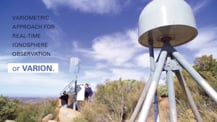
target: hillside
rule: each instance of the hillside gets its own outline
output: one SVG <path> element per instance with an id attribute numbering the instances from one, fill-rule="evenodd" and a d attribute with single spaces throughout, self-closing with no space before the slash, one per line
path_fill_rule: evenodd
<path id="1" fill-rule="evenodd" d="M 52 97 L 9 97 L 8 99 L 13 101 L 16 100 L 20 101 L 21 103 L 30 104 L 38 104 L 50 101 L 50 100 L 54 100 L 58 98 Z"/>
<path id="2" fill-rule="evenodd" d="M 1 122 L 7 119 L 15 120 L 18 122 L 37 122 L 42 120 L 46 116 L 55 121 L 55 122 L 59 122 L 63 118 L 71 117 L 74 122 L 128 122 L 132 114 L 140 96 L 143 89 L 146 84 L 142 81 L 130 80 L 126 80 L 118 79 L 120 80 L 107 81 L 97 85 L 97 89 L 90 103 L 85 101 L 80 102 L 80 111 L 74 111 L 68 108 L 67 109 L 61 108 L 58 98 L 49 98 L 45 99 L 39 98 L 25 98 L 15 99 L 11 98 L 9 99 L 5 97 L 0 97 L 0 122 Z M 217 103 L 212 100 L 208 95 L 191 77 L 186 71 L 182 71 L 186 83 L 189 88 L 203 121 L 208 122 L 216 122 L 217 118 Z M 217 61 L 210 56 L 203 56 L 196 59 L 195 62 L 194 67 L 209 84 L 217 91 Z M 174 77 L 175 92 L 177 109 L 177 117 L 179 122 L 196 122 L 196 120 L 191 109 L 189 105 L 185 94 L 178 80 Z M 168 91 L 166 86 L 159 86 L 158 90 L 160 122 L 165 122 L 169 121 Z M 153 109 L 152 107 L 148 117 L 148 122 L 154 122 Z M 66 120 L 62 120 L 61 122 L 66 122 Z"/>

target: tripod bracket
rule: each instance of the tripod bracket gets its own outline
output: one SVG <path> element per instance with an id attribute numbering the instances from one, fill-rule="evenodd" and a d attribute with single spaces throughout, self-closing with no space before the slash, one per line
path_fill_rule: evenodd
<path id="1" fill-rule="evenodd" d="M 167 57 L 166 64 L 165 62 L 164 69 L 166 71 L 170 71 L 181 70 L 182 69 L 178 62 L 174 59 L 171 59 L 171 57 Z"/>

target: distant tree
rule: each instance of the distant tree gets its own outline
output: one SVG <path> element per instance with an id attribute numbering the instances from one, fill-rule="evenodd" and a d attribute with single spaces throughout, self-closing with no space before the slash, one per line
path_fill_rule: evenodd
<path id="1" fill-rule="evenodd" d="M 98 86 L 98 91 L 96 94 L 96 101 L 105 105 L 106 105 L 106 109 L 109 110 L 108 113 L 116 122 L 121 122 L 127 119 L 132 114 L 133 110 L 135 107 L 138 99 L 144 86 L 144 83 L 133 80 L 120 80 L 122 79 L 115 81 L 106 83 L 105 85 Z"/>
<path id="2" fill-rule="evenodd" d="M 217 103 L 211 98 L 208 95 L 202 87 L 200 87 L 194 79 L 184 70 L 182 72 L 185 80 L 190 90 L 195 102 L 196 103 L 201 114 L 203 119 L 207 121 L 213 121 L 217 120 L 217 112 L 216 114 L 217 107 Z M 200 57 L 197 57 L 194 62 L 193 66 L 197 71 L 207 82 L 210 86 L 216 90 L 217 90 L 217 63 L 216 59 L 214 59 L 212 55 L 206 56 L 208 55 L 204 55 Z M 181 113 L 180 116 L 183 121 L 188 121 L 189 114 L 186 111 L 191 108 L 190 107 L 187 101 L 186 95 L 185 95 L 183 90 L 179 82 L 175 82 L 175 87 L 176 99 L 178 102 L 178 106 L 177 113 Z M 212 113 L 214 114 L 209 114 Z"/>
<path id="3" fill-rule="evenodd" d="M 203 55 L 203 56 L 196 58 L 195 62 L 194 63 L 194 68 L 199 72 L 202 77 L 203 75 L 203 79 L 204 77 L 208 83 L 216 90 L 217 90 L 217 60 L 213 58 L 213 56 L 212 55 L 206 56 L 208 55 Z"/>
<path id="4" fill-rule="evenodd" d="M 1 96 L 0 97 L 0 122 L 3 122 L 8 119 L 13 120 L 15 119 L 17 115 L 16 111 L 18 107 L 17 103 L 9 100 L 8 98 Z"/>
<path id="5" fill-rule="evenodd" d="M 203 71 L 201 72 L 205 71 L 211 73 L 212 76 L 216 78 L 217 78 L 217 63 L 216 59 L 214 59 L 212 55 L 206 56 L 208 55 L 203 55 L 203 56 L 196 58 L 194 62 L 194 68 L 199 71 Z"/>

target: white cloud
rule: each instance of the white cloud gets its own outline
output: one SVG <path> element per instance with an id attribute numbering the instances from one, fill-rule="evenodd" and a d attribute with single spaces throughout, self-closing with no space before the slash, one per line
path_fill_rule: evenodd
<path id="1" fill-rule="evenodd" d="M 209 55 L 211 54 L 215 57 L 213 58 L 217 58 L 217 53 L 216 55 L 217 49 L 217 27 L 205 27 L 207 28 L 203 28 L 199 29 L 199 35 L 193 40 L 184 46 L 187 48 L 192 51 L 196 51 L 195 56 Z"/>
<path id="2" fill-rule="evenodd" d="M 7 66 L 8 62 L 4 61 L 3 63 L 1 60 L 0 64 L 0 68 L 1 66 L 0 71 L 1 72 L 7 72 L 8 71 L 8 67 Z"/>
<path id="3" fill-rule="evenodd" d="M 138 56 L 137 56 L 135 60 L 137 65 L 145 68 L 150 67 L 150 62 L 149 53 L 144 53 L 146 54 L 142 54 Z"/>
<path id="4" fill-rule="evenodd" d="M 107 73 L 101 70 L 87 70 L 85 71 L 84 72 L 84 76 L 83 74 L 82 79 L 86 80 L 90 79 L 94 79 L 98 78 L 105 79 L 111 76 Z"/>
<path id="5" fill-rule="evenodd" d="M 151 67 L 150 66 L 150 58 L 149 53 L 146 53 L 138 55 L 135 59 L 135 64 L 140 67 L 147 68 Z M 159 54 L 159 50 L 156 50 L 154 53 L 155 59 L 154 60 L 156 60 L 156 58 L 157 58 Z"/>
<path id="6" fill-rule="evenodd" d="M 193 12 L 196 14 L 203 8 L 206 6 L 209 1 L 210 0 L 199 0 L 201 1 L 197 2 L 196 3 L 193 7 Z"/>
<path id="7" fill-rule="evenodd" d="M 0 89 L 2 89 L 2 91 L 0 91 L 0 94 L 7 95 L 11 95 L 16 96 L 16 95 L 20 96 L 24 95 L 25 96 L 30 96 L 34 94 L 34 95 L 39 96 L 39 95 L 44 96 L 50 96 L 50 95 L 54 96 L 58 96 L 60 92 L 68 83 L 69 82 L 67 77 L 66 76 L 66 75 L 58 73 L 59 74 L 25 74 L 19 73 L 21 74 L 13 73 L 9 73 L 5 72 L 4 74 L 3 71 L 0 75 L 0 76 L 2 79 L 0 83 Z M 38 90 L 33 90 L 36 89 Z M 43 92 L 46 91 L 45 93 Z"/>
<path id="8" fill-rule="evenodd" d="M 13 59 L 15 58 L 11 56 L 7 56 L 4 55 L 0 56 L 0 61 Z"/>
<path id="9" fill-rule="evenodd" d="M 92 48 L 90 49 L 81 49 L 76 43 L 76 51 L 80 52 L 95 62 L 93 63 L 96 63 L 91 66 L 86 67 L 86 69 L 96 69 L 94 70 L 88 70 L 84 71 L 84 75 L 82 75 L 81 79 L 85 81 L 89 80 L 94 82 L 97 83 L 104 81 L 108 79 L 111 80 L 115 80 L 119 78 L 126 79 L 135 79 L 139 80 L 143 79 L 147 79 L 145 75 L 145 70 L 147 70 L 142 68 L 147 68 L 148 66 L 147 62 L 145 61 L 149 62 L 148 56 L 141 54 L 145 50 L 138 42 L 138 40 L 137 29 L 131 29 L 129 30 L 101 36 L 97 37 L 93 40 Z"/>
<path id="10" fill-rule="evenodd" d="M 136 29 L 130 29 L 132 30 L 128 30 L 126 33 L 126 34 L 129 39 L 130 40 L 134 43 L 132 44 L 136 47 L 135 48 L 139 49 L 137 50 L 143 49 L 148 47 L 143 47 L 138 41 L 138 30 Z"/>
<path id="11" fill-rule="evenodd" d="M 61 46 L 62 45 L 62 41 L 60 40 L 63 40 L 65 35 L 64 36 L 64 32 L 60 26 L 56 23 L 52 21 L 48 21 L 51 23 L 54 25 L 55 25 L 55 29 L 49 29 L 46 31 L 45 32 L 46 36 L 48 39 L 48 40 L 52 42 L 52 45 L 49 45 L 49 48 L 56 49 L 56 48 Z"/>
<path id="12" fill-rule="evenodd" d="M 55 9 L 61 6 L 66 6 L 72 9 L 77 10 L 88 13 L 95 13 L 99 14 L 110 13 L 115 13 L 121 10 L 120 9 L 121 4 L 119 0 L 42 0 L 44 4 L 45 4 L 48 9 Z"/>
<path id="13" fill-rule="evenodd" d="M 213 58 L 217 59 L 217 52 L 216 54 L 217 50 L 217 45 L 216 43 L 214 48 L 214 46 L 209 48 L 199 50 L 199 51 L 200 52 L 196 53 L 196 57 L 201 57 L 203 55 L 213 55 Z"/>
<path id="14" fill-rule="evenodd" d="M 145 79 L 148 77 L 148 74 L 146 74 L 142 71 L 135 69 L 131 69 L 117 68 L 113 68 L 112 70 L 111 68 L 113 75 L 113 79 L 120 79 L 118 78 L 127 79 L 134 79 L 138 80 Z"/>
<path id="15" fill-rule="evenodd" d="M 0 72 L 7 72 L 8 68 L 7 70 L 7 64 L 11 62 L 11 60 L 16 61 L 14 60 L 18 61 L 21 59 L 16 57 L 11 56 L 7 56 L 3 55 L 1 56 L 0 57 L 0 65 L 1 69 L 0 67 Z"/>
<path id="16" fill-rule="evenodd" d="M 132 31 L 133 30 L 130 30 L 123 33 L 115 33 L 110 35 L 106 35 L 99 37 L 98 36 L 95 40 L 94 38 L 94 42 L 92 46 L 92 51 L 91 53 L 95 59 L 100 60 L 104 60 L 111 63 L 115 65 L 122 65 L 133 58 L 137 53 L 141 51 L 141 49 L 139 49 L 137 43 L 136 45 L 135 40 L 137 40 L 137 36 L 135 36 L 136 30 Z"/>
<path id="17" fill-rule="evenodd" d="M 77 44 L 73 47 L 76 47 L 76 51 L 81 52 L 82 55 L 88 56 L 89 59 L 95 61 L 93 62 L 95 63 L 88 67 L 89 70 L 84 71 L 84 73 L 81 77 L 82 81 L 93 81 L 90 83 L 99 83 L 104 81 L 108 79 L 111 80 L 116 80 L 120 78 L 125 79 L 147 80 L 149 76 L 149 53 L 145 52 L 149 50 L 147 48 L 143 47 L 138 43 L 138 39 L 137 30 L 135 29 L 131 29 L 129 30 L 101 36 L 97 37 L 93 40 L 92 48 L 90 49 L 81 49 Z M 159 51 L 160 50 L 155 50 L 155 58 L 157 58 Z"/>
<path id="18" fill-rule="evenodd" d="M 95 89 L 97 85 L 98 84 L 103 82 L 106 81 L 106 80 L 111 78 L 112 76 L 111 72 L 100 70 L 96 70 L 98 69 L 93 70 L 94 69 L 92 66 L 92 70 L 86 70 L 84 71 L 83 75 L 80 75 L 80 77 L 78 79 L 79 84 L 85 83 L 89 83 L 93 89 Z"/>

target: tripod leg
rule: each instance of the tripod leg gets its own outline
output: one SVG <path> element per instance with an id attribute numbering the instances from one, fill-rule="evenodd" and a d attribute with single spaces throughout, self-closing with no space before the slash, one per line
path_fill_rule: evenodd
<path id="1" fill-rule="evenodd" d="M 151 71 L 147 84 L 145 84 L 145 88 L 144 88 L 140 97 L 136 106 L 130 119 L 130 122 L 134 122 L 136 119 L 136 118 L 140 111 L 142 107 L 142 106 L 147 94 L 147 92 L 149 89 L 151 82 L 151 80 L 153 73 L 155 69 L 154 53 L 153 48 L 153 42 L 152 40 L 148 41 L 150 42 L 149 44 L 149 48 L 150 64 L 150 71 Z"/>
<path id="2" fill-rule="evenodd" d="M 140 97 L 136 106 L 130 119 L 130 122 L 135 122 L 136 118 L 140 111 L 142 107 L 142 105 L 146 97 L 148 89 L 149 89 L 151 82 L 151 78 L 150 80 L 151 76 L 150 74 L 148 82 L 147 83 L 146 85 L 145 83 L 145 88 L 144 88 Z"/>
<path id="3" fill-rule="evenodd" d="M 206 92 L 209 96 L 213 98 L 213 99 L 217 104 L 217 93 L 200 75 L 199 76 L 199 72 L 198 74 L 193 67 L 187 63 L 188 62 L 183 59 L 185 58 L 182 58 L 182 57 L 178 52 L 174 52 L 172 53 L 173 55 L 178 61 L 188 72 L 197 82 Z"/>
<path id="4" fill-rule="evenodd" d="M 154 115 L 155 121 L 153 122 L 159 122 L 159 114 L 158 101 L 158 97 L 157 90 L 156 90 L 154 98 Z"/>
<path id="5" fill-rule="evenodd" d="M 155 65 L 156 65 L 154 57 L 154 51 L 153 44 L 153 40 L 149 40 L 149 50 L 150 62 L 151 76 L 149 77 L 152 77 L 153 73 L 155 70 Z M 159 122 L 159 112 L 158 101 L 158 97 L 157 90 L 156 90 L 153 103 L 154 103 L 154 116 L 155 122 Z"/>
<path id="6" fill-rule="evenodd" d="M 175 71 L 175 73 L 184 91 L 187 97 L 189 103 L 194 114 L 196 118 L 197 122 L 202 122 L 203 121 L 198 110 L 196 105 L 191 95 L 189 88 L 188 88 L 186 83 L 180 70 L 176 70 L 178 71 Z"/>
<path id="7" fill-rule="evenodd" d="M 167 72 L 166 77 L 167 75 L 167 82 L 168 90 L 169 104 L 170 118 L 170 122 L 177 122 L 177 118 L 176 105 L 175 94 L 174 89 L 173 74 L 173 73 L 171 69 L 166 70 Z M 169 56 L 167 59 L 168 64 L 167 62 L 167 65 L 170 65 L 171 59 Z"/>
<path id="8" fill-rule="evenodd" d="M 160 54 L 158 62 L 157 62 L 155 70 L 151 79 L 152 81 L 145 100 L 140 114 L 138 122 L 145 122 L 147 118 L 149 110 L 150 110 L 152 101 L 155 94 L 159 79 L 160 79 L 161 71 L 162 73 L 163 68 L 167 55 L 167 51 L 162 51 Z"/>

